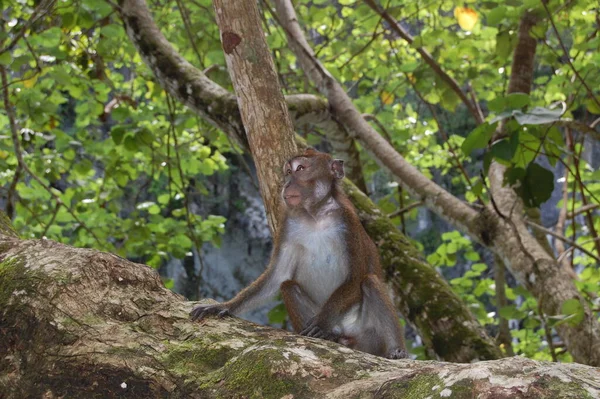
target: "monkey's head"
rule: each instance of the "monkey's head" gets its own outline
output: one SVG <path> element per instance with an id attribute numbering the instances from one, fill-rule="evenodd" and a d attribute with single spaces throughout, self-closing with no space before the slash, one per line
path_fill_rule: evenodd
<path id="1" fill-rule="evenodd" d="M 334 159 L 328 154 L 319 152 L 313 149 L 307 149 L 304 153 L 291 159 L 285 163 L 283 170 L 285 177 L 285 181 L 282 192 L 282 197 L 288 209 L 303 208 L 309 210 L 331 195 L 338 181 L 344 177 L 343 161 L 338 159 Z"/>

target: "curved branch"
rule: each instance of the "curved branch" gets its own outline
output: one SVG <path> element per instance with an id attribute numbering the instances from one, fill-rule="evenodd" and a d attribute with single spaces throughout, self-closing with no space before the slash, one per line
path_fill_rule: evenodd
<path id="1" fill-rule="evenodd" d="M 144 0 L 123 0 L 118 10 L 127 33 L 143 60 L 153 72 L 163 88 L 179 101 L 198 114 L 210 123 L 224 132 L 238 145 L 246 150 L 249 148 L 235 95 L 214 82 L 180 55 L 166 39 L 153 20 L 147 5 Z M 314 95 L 303 94 L 299 95 L 285 96 L 295 126 L 309 122 L 318 128 L 332 132 L 333 138 L 332 143 L 337 154 L 347 162 L 349 177 L 364 189 L 365 185 L 355 143 L 345 131 L 343 126 L 331 118 L 326 102 Z"/>
<path id="2" fill-rule="evenodd" d="M 580 74 L 572 63 L 570 55 L 561 38 L 560 33 L 557 28 L 552 17 L 552 14 L 549 9 L 546 1 L 541 1 L 552 27 L 561 48 L 564 54 L 566 60 L 569 66 L 577 78 L 585 88 L 588 94 L 595 103 L 600 107 L 600 100 L 596 97 L 591 89 Z"/>
<path id="3" fill-rule="evenodd" d="M 394 174 L 398 181 L 411 195 L 424 201 L 431 210 L 463 231 L 473 235 L 476 240 L 482 240 L 475 225 L 479 214 L 432 181 L 428 179 L 402 157 L 363 117 L 358 111 L 345 91 L 315 56 L 313 51 L 306 40 L 298 22 L 293 6 L 289 0 L 276 0 L 275 3 L 279 22 L 284 29 L 290 46 L 303 70 L 312 81 L 321 93 L 327 97 L 333 113 L 351 134 L 358 136 L 364 146 L 375 155 L 375 159 Z"/>

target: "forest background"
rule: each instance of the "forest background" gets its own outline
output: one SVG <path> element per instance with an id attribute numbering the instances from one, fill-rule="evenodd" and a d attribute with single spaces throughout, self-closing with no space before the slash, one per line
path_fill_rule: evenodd
<path id="1" fill-rule="evenodd" d="M 397 304 L 409 326 L 412 357 L 466 361 L 519 354 L 538 360 L 573 361 L 600 366 L 599 290 L 600 122 L 600 16 L 597 2 L 488 1 L 378 2 L 369 1 L 298 1 L 293 4 L 299 23 L 295 25 L 290 1 L 259 1 L 262 25 L 296 131 L 309 144 L 345 160 L 352 186 L 347 186 L 372 237 L 379 247 Z M 263 270 L 270 251 L 268 218 L 259 195 L 260 185 L 240 119 L 211 1 L 112 2 L 108 1 L 2 1 L 0 56 L 2 111 L 0 118 L 0 204 L 22 238 L 46 238 L 78 247 L 96 248 L 160 269 L 167 285 L 189 298 L 208 297 L 226 300 Z M 253 319 L 279 326 L 287 324 L 282 304 L 274 304 Z M 355 107 L 343 114 L 336 86 L 350 97 Z M 146 17 L 159 28 L 140 23 Z"/>

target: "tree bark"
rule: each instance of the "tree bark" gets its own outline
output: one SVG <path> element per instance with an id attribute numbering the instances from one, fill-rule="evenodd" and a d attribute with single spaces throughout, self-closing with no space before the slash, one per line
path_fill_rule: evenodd
<path id="1" fill-rule="evenodd" d="M 397 279 L 392 284 L 398 304 L 406 318 L 418 328 L 428 349 L 446 360 L 465 362 L 481 359 L 492 359 L 500 357 L 500 353 L 482 328 L 473 318 L 468 309 L 457 295 L 453 293 L 444 280 L 432 267 L 422 260 L 418 250 L 406 240 L 376 206 L 349 184 L 345 185 L 371 238 L 379 245 L 381 258 L 389 278 Z M 249 148 L 235 97 L 207 78 L 179 55 L 168 42 L 156 26 L 144 0 L 123 0 L 118 10 L 130 38 L 139 51 L 142 58 L 155 74 L 160 84 L 183 103 L 215 125 L 245 149 Z M 328 131 L 341 126 L 331 117 L 327 102 L 316 96 L 303 94 L 285 97 L 294 124 L 310 123 Z M 408 275 L 414 275 L 414 283 L 408 280 Z"/>
<path id="2" fill-rule="evenodd" d="M 279 83 L 277 73 L 260 24 L 257 3 L 253 0 L 214 0 L 213 2 L 228 70 L 237 96 L 237 100 L 252 155 L 255 161 L 260 189 L 266 209 L 267 218 L 273 235 L 277 234 L 280 221 L 280 184 L 272 184 L 281 181 L 283 164 L 289 159 L 299 153 L 294 138 L 294 131 Z"/>
<path id="3" fill-rule="evenodd" d="M 597 369 L 582 365 L 539 362 L 521 358 L 465 364 L 403 360 L 393 361 L 354 351 L 331 342 L 308 338 L 233 318 L 221 319 L 211 318 L 201 323 L 190 322 L 188 313 L 195 304 L 164 288 L 158 274 L 149 267 L 131 262 L 114 255 L 87 249 L 77 249 L 48 240 L 20 240 L 8 226 L 5 216 L 0 215 L 0 396 L 8 399 L 73 397 L 86 398 L 143 398 L 158 397 L 181 398 L 234 398 L 253 397 L 276 398 L 335 398 L 398 397 L 413 398 L 442 397 L 517 398 L 600 397 L 600 378 Z"/>

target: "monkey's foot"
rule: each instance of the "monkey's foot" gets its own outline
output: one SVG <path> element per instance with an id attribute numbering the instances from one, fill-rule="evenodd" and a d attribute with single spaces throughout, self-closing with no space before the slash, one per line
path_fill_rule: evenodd
<path id="1" fill-rule="evenodd" d="M 401 359 L 408 358 L 408 354 L 407 351 L 401 348 L 396 348 L 391 351 L 390 351 L 386 357 L 390 359 Z"/>
<path id="2" fill-rule="evenodd" d="M 313 317 L 306 327 L 300 333 L 300 335 L 332 341 L 336 342 L 340 337 L 340 335 L 321 327 L 318 323 L 317 318 Z"/>
<path id="3" fill-rule="evenodd" d="M 201 320 L 205 317 L 209 315 L 216 315 L 221 318 L 227 316 L 231 316 L 230 312 L 228 308 L 220 304 L 216 305 L 200 305 L 194 308 L 190 313 L 191 319 L 194 320 Z"/>

